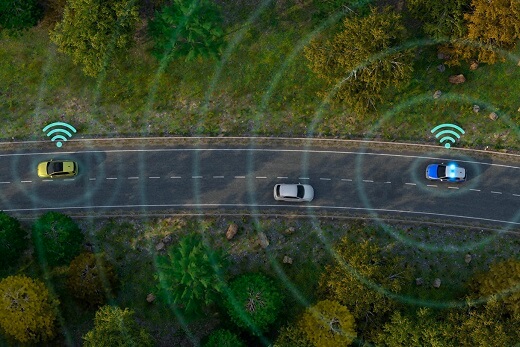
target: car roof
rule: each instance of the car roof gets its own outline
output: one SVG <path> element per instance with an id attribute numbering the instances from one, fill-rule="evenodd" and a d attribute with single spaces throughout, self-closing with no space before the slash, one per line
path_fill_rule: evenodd
<path id="1" fill-rule="evenodd" d="M 295 184 L 280 184 L 280 195 L 283 197 L 297 197 L 297 185 Z"/>

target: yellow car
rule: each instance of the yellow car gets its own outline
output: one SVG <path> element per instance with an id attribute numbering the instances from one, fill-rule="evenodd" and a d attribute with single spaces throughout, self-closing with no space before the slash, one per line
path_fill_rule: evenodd
<path id="1" fill-rule="evenodd" d="M 49 161 L 42 162 L 38 164 L 38 176 L 42 178 L 63 178 L 76 176 L 78 172 L 78 166 L 76 162 L 67 160 L 54 160 L 52 159 Z"/>

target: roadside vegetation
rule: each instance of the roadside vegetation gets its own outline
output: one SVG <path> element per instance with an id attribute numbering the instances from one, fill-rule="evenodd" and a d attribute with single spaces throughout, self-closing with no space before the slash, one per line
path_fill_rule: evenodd
<path id="1" fill-rule="evenodd" d="M 40 6 L 28 6 L 19 13 L 19 24 L 4 20 L 1 24 L 0 80 L 2 123 L 0 137 L 4 139 L 42 139 L 41 129 L 48 123 L 59 120 L 67 121 L 80 130 L 77 136 L 166 135 L 248 135 L 361 138 L 437 143 L 430 130 L 440 123 L 457 123 L 466 131 L 458 146 L 518 150 L 519 103 L 516 91 L 520 89 L 518 2 L 490 2 L 482 0 L 459 0 L 451 2 L 416 0 L 384 9 L 378 1 L 251 1 L 217 2 L 199 1 L 197 8 L 190 0 L 161 1 L 67 1 L 51 0 Z M 357 25 L 379 26 L 380 30 L 362 31 L 350 36 L 347 29 Z M 96 6 L 104 16 L 93 17 L 75 6 Z M 372 47 L 350 60 L 349 47 Z M 448 77 L 463 74 L 466 80 L 463 84 L 450 84 Z M 334 89 L 335 83 L 349 77 L 340 89 Z M 327 54 L 336 54 L 338 61 L 326 60 Z M 489 118 L 491 111 L 498 115 L 496 122 Z M 442 94 L 437 100 L 432 97 L 438 89 Z M 479 105 L 479 113 L 474 112 L 473 105 Z M 80 32 L 84 37 L 80 43 L 77 38 Z M 342 39 L 350 43 L 338 46 Z M 181 23 L 172 31 L 175 22 Z M 353 76 L 354 68 L 361 69 Z"/>
<path id="2" fill-rule="evenodd" d="M 128 345 L 151 346 L 224 346 L 229 345 L 266 346 L 312 346 L 359 345 L 402 346 L 404 342 L 413 346 L 435 345 L 480 346 L 511 346 L 519 342 L 520 300 L 517 289 L 520 284 L 520 242 L 515 234 L 487 232 L 476 229 L 418 227 L 402 224 L 381 226 L 356 220 L 336 221 L 305 218 L 283 220 L 267 218 L 180 217 L 149 220 L 109 219 L 74 221 L 63 215 L 53 213 L 54 224 L 47 223 L 47 229 L 70 230 L 73 222 L 84 237 L 72 260 L 64 265 L 42 262 L 36 252 L 38 239 L 30 234 L 32 223 L 21 223 L 21 229 L 27 237 L 27 250 L 0 271 L 0 344 L 116 346 L 124 338 Z M 5 220 L 0 230 L 12 228 L 13 222 Z M 33 223 L 43 225 L 40 218 Z"/>

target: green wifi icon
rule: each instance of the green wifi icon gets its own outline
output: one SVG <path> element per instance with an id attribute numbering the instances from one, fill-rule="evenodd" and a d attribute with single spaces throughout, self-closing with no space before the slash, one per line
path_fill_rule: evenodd
<path id="1" fill-rule="evenodd" d="M 51 139 L 52 143 L 56 141 L 56 145 L 58 148 L 62 147 L 62 143 L 68 140 L 72 135 L 71 131 L 75 133 L 77 132 L 75 128 L 71 125 L 67 123 L 61 122 L 55 122 L 48 125 L 43 128 L 43 132 L 48 136 L 55 135 Z M 54 127 L 56 127 L 49 131 L 47 131 Z"/>
<path id="2" fill-rule="evenodd" d="M 445 129 L 438 132 L 435 136 L 437 138 L 443 136 L 444 137 L 440 138 L 440 143 L 446 142 L 444 145 L 445 148 L 449 149 L 451 146 L 450 142 L 454 144 L 456 140 L 455 137 L 460 140 L 460 136 L 459 133 L 453 130 L 449 129 Z M 439 130 L 445 128 L 452 128 L 458 131 L 462 134 L 466 133 L 465 132 L 462 128 L 454 124 L 449 123 L 445 123 L 437 126 L 432 129 L 430 133 L 434 133 Z M 450 134 L 445 136 L 442 135 L 448 134 Z M 453 135 L 454 137 L 450 136 L 448 135 Z"/>

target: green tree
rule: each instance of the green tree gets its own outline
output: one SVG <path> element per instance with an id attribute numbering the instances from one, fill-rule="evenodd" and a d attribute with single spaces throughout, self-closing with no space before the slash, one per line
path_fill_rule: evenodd
<path id="1" fill-rule="evenodd" d="M 471 0 L 455 0 L 445 1 L 423 0 L 407 0 L 407 7 L 413 17 L 418 19 L 423 22 L 423 28 L 424 32 L 434 39 L 438 40 L 455 39 L 464 37 L 467 32 L 467 27 L 464 18 L 464 14 L 470 10 L 470 6 Z"/>
<path id="2" fill-rule="evenodd" d="M 355 321 L 353 316 L 347 308 L 336 301 L 324 300 L 311 307 L 306 309 L 301 322 L 302 328 L 305 332 L 309 340 L 317 347 L 324 347 L 347 346 L 351 344 L 356 337 L 355 325 Z"/>
<path id="3" fill-rule="evenodd" d="M 138 18 L 138 11 L 134 0 L 114 0 L 110 1 L 100 0 L 69 0 L 65 8 L 62 21 L 57 24 L 51 32 L 51 40 L 58 45 L 58 50 L 71 56 L 74 63 L 82 65 L 84 73 L 89 76 L 96 76 L 108 66 L 108 62 L 117 55 L 129 48 L 133 41 L 133 36 Z"/>
<path id="4" fill-rule="evenodd" d="M 223 276 L 227 265 L 227 258 L 222 251 L 212 249 L 204 243 L 200 235 L 192 234 L 182 238 L 177 246 L 169 248 L 166 255 L 157 257 L 157 265 L 158 273 L 155 277 L 159 282 L 158 288 L 160 297 L 185 309 L 186 313 L 196 315 L 201 313 L 201 308 L 213 304 L 219 297 L 219 293 L 223 292 L 224 282 Z"/>
<path id="5" fill-rule="evenodd" d="M 47 212 L 37 219 L 33 226 L 32 235 L 36 252 L 41 262 L 45 263 L 51 266 L 68 264 L 75 256 L 79 254 L 84 237 L 79 227 L 69 216 L 56 212 Z"/>
<path id="6" fill-rule="evenodd" d="M 247 328 L 255 335 L 259 335 L 267 330 L 268 326 L 275 321 L 281 309 L 283 301 L 283 297 L 276 285 L 271 279 L 264 275 L 259 273 L 245 274 L 234 279 L 230 284 L 226 302 L 229 314 L 233 321 L 240 327 Z"/>
<path id="7" fill-rule="evenodd" d="M 204 346 L 205 347 L 246 347 L 245 343 L 234 333 L 226 329 L 219 329 L 214 331 L 210 334 L 208 339 Z"/>
<path id="8" fill-rule="evenodd" d="M 3 211 L 0 211 L 0 264 L 1 268 L 13 265 L 27 247 L 27 240 L 25 239 L 26 233 L 22 228 L 19 221 L 15 218 L 10 216 Z"/>
<path id="9" fill-rule="evenodd" d="M 183 57 L 187 60 L 191 60 L 198 57 L 217 57 L 220 53 L 224 45 L 224 33 L 222 27 L 222 18 L 220 9 L 215 2 L 208 0 L 174 0 L 172 5 L 164 7 L 161 11 L 155 13 L 155 18 L 150 22 L 148 27 L 149 33 L 154 42 L 153 55 L 160 60 L 165 59 L 169 61 L 174 58 Z"/>
<path id="10" fill-rule="evenodd" d="M 457 341 L 455 345 L 466 347 L 472 347 L 476 346 L 483 347 L 508 346 L 515 346 L 520 340 L 520 332 L 517 327 L 520 325 L 520 317 L 512 317 L 505 308 L 505 304 L 494 296 L 484 305 L 476 306 L 472 304 L 470 299 L 468 306 L 453 312 L 449 315 L 449 320 L 455 328 L 454 335 Z"/>
<path id="11" fill-rule="evenodd" d="M 0 28 L 7 30 L 11 34 L 16 34 L 25 29 L 35 26 L 42 17 L 43 13 L 42 7 L 39 4 L 38 0 L 2 0 L 0 3 Z"/>
<path id="12" fill-rule="evenodd" d="M 316 14 L 312 17 L 316 17 L 321 22 L 326 18 L 340 11 L 345 12 L 343 13 L 355 12 L 359 14 L 366 14 L 370 12 L 369 4 L 374 0 L 312 0 L 313 6 L 316 10 Z"/>
<path id="13" fill-rule="evenodd" d="M 327 266 L 320 280 L 320 291 L 330 298 L 338 301 L 349 308 L 359 325 L 364 339 L 375 337 L 377 330 L 381 328 L 387 317 L 396 307 L 396 302 L 385 293 L 399 293 L 405 284 L 410 282 L 412 276 L 411 269 L 407 266 L 402 264 L 401 258 L 384 253 L 378 244 L 369 240 L 363 240 L 359 242 L 350 241 L 346 236 L 335 245 L 336 263 Z"/>
<path id="14" fill-rule="evenodd" d="M 107 297 L 111 297 L 117 285 L 117 278 L 112 265 L 107 262 L 103 254 L 96 255 L 91 253 L 83 253 L 76 257 L 71 263 L 69 267 L 67 284 L 70 291 L 74 297 L 90 305 L 94 306 L 103 304 Z"/>
<path id="15" fill-rule="evenodd" d="M 30 343 L 36 343 L 51 340 L 55 335 L 56 328 L 55 326 L 56 310 L 59 303 L 56 299 L 52 298 L 44 284 L 40 281 L 21 275 L 10 276 L 0 281 L 0 326 L 7 336 L 16 340 L 17 342 L 25 344 Z"/>
<path id="16" fill-rule="evenodd" d="M 396 347 L 405 346 L 415 347 L 430 346 L 434 347 L 453 346 L 457 345 L 455 331 L 455 327 L 442 316 L 433 312 L 430 308 L 420 308 L 413 317 L 407 316 L 398 311 L 394 312 L 391 317 L 389 322 L 385 323 L 383 330 L 379 335 L 376 342 L 389 347 Z"/>
<path id="17" fill-rule="evenodd" d="M 399 14 L 391 11 L 388 7 L 380 13 L 375 7 L 367 17 L 348 16 L 343 22 L 344 30 L 336 34 L 332 39 L 324 42 L 312 41 L 304 50 L 310 69 L 315 72 L 317 76 L 327 81 L 331 87 L 340 86 L 335 95 L 339 100 L 344 100 L 359 112 L 364 112 L 370 106 L 375 107 L 376 103 L 382 101 L 384 92 L 389 90 L 389 87 L 398 88 L 411 77 L 413 54 L 410 50 L 396 50 L 395 47 L 401 45 L 406 35 L 406 31 Z"/>
<path id="18" fill-rule="evenodd" d="M 490 264 L 489 271 L 475 276 L 470 283 L 470 287 L 475 296 L 488 297 L 492 295 L 497 295 L 511 314 L 520 317 L 520 261 L 513 259 L 509 259 L 498 263 Z"/>
<path id="19" fill-rule="evenodd" d="M 289 325 L 281 328 L 274 344 L 274 347 L 314 347 L 313 343 L 309 340 L 305 332 L 301 326 L 301 322 L 297 322 L 296 324 Z"/>
<path id="20" fill-rule="evenodd" d="M 493 64 L 499 60 L 504 60 L 504 57 L 500 56 L 498 49 L 512 49 L 520 38 L 520 1 L 514 0 L 472 0 L 471 5 L 474 11 L 464 16 L 468 23 L 468 33 L 467 38 L 475 42 L 479 47 L 467 46 L 465 58 L 475 58 L 481 62 Z"/>
<path id="21" fill-rule="evenodd" d="M 119 347 L 123 346 L 127 347 L 145 347 L 154 345 L 152 337 L 145 329 L 140 327 L 134 319 L 134 312 L 125 308 L 124 310 L 114 306 L 106 305 L 99 308 L 95 315 L 94 324 L 94 328 L 87 333 L 83 338 L 84 342 L 83 347 Z"/>

